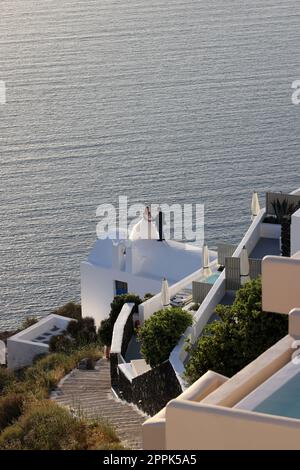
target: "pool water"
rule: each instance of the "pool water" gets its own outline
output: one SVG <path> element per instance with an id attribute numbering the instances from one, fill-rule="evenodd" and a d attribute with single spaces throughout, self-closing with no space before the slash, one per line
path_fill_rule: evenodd
<path id="1" fill-rule="evenodd" d="M 220 272 L 216 272 L 218 273 L 215 273 L 206 278 L 203 282 L 210 284 L 214 284 L 218 279 L 221 273 Z"/>
<path id="2" fill-rule="evenodd" d="M 300 419 L 300 371 L 286 383 L 266 399 L 259 404 L 259 405 L 253 409 L 258 412 Z"/>

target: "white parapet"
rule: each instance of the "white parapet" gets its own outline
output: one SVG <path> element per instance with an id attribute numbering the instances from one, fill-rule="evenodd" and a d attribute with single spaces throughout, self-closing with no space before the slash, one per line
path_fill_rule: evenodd
<path id="1" fill-rule="evenodd" d="M 299 340 L 300 338 L 300 309 L 294 309 L 290 312 L 289 317 L 289 335 L 295 339 L 295 340 Z"/>
<path id="2" fill-rule="evenodd" d="M 112 339 L 111 349 L 111 353 L 120 354 L 121 354 L 122 345 L 124 330 L 127 321 L 135 305 L 134 303 L 125 303 L 122 308 L 116 321 L 114 325 Z"/>
<path id="3" fill-rule="evenodd" d="M 300 208 L 299 210 L 295 212 L 292 216 L 291 229 L 291 255 L 293 255 L 299 251 L 300 251 Z"/>
<path id="4" fill-rule="evenodd" d="M 291 310 L 300 306 L 300 292 L 299 288 L 300 270 L 300 259 L 296 253 L 292 258 L 273 256 L 267 256 L 263 259 L 262 266 L 262 309 L 267 312 L 272 312 L 285 314 L 289 314 Z"/>
<path id="5" fill-rule="evenodd" d="M 35 357 L 41 354 L 47 354 L 49 351 L 49 342 L 52 336 L 56 336 L 62 333 L 66 328 L 71 319 L 69 318 L 53 314 L 51 314 L 24 330 L 8 338 L 7 343 L 7 364 L 9 369 L 18 369 L 32 364 Z"/>

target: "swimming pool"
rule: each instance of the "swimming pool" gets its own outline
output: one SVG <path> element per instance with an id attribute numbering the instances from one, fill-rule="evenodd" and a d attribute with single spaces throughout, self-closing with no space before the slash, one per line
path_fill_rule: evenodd
<path id="1" fill-rule="evenodd" d="M 293 418 L 300 419 L 300 365 L 290 362 L 271 377 L 236 405 L 235 408 L 246 409 L 262 413 Z"/>
<path id="2" fill-rule="evenodd" d="M 217 281 L 221 273 L 222 272 L 216 272 L 205 278 L 203 280 L 204 283 L 213 284 Z"/>
<path id="3" fill-rule="evenodd" d="M 299 373 L 287 382 L 286 384 L 281 387 L 259 405 L 253 409 L 255 411 L 270 414 L 300 419 L 300 370 Z"/>

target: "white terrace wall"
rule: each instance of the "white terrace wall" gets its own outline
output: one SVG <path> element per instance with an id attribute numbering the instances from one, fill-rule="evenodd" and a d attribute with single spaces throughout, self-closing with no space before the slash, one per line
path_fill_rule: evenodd
<path id="1" fill-rule="evenodd" d="M 49 346 L 46 344 L 36 343 L 36 344 L 29 341 L 23 340 L 16 341 L 14 340 L 8 339 L 7 344 L 8 351 L 7 358 L 7 365 L 9 369 L 18 369 L 30 365 L 33 361 L 35 357 L 41 354 L 47 354 L 49 350 Z"/>
<path id="2" fill-rule="evenodd" d="M 166 406 L 166 450 L 174 450 L 178 449 L 189 450 L 258 450 L 299 449 L 300 420 L 262 414 L 253 412 L 197 403 L 182 400 L 173 400 Z"/>
<path id="3" fill-rule="evenodd" d="M 193 398 L 187 395 L 190 389 L 167 405 L 165 416 L 165 429 L 166 449 L 200 449 L 227 449 L 298 449 L 297 436 L 300 430 L 300 420 L 268 415 L 232 408 L 238 402 L 290 361 L 293 351 L 291 347 L 294 340 L 291 334 L 299 334 L 299 311 L 294 310 L 291 314 L 289 330 L 290 334 L 279 341 L 237 374 L 220 385 L 204 397 Z M 195 388 L 205 375 L 191 386 Z"/>
<path id="4" fill-rule="evenodd" d="M 56 326 L 62 330 L 66 328 L 71 319 L 66 317 L 59 316 L 59 315 L 52 314 L 38 321 L 39 322 L 20 332 L 7 339 L 7 364 L 9 369 L 16 369 L 30 365 L 36 356 L 40 354 L 46 354 L 49 350 L 48 344 L 33 342 L 32 340 L 49 330 L 54 326 Z"/>
<path id="5" fill-rule="evenodd" d="M 262 268 L 262 307 L 264 311 L 287 314 L 294 308 L 300 307 L 300 291 L 299 287 L 300 271 L 300 259 L 274 256 L 267 256 L 263 259 Z"/>
<path id="6" fill-rule="evenodd" d="M 291 255 L 295 254 L 296 252 L 300 251 L 300 209 L 292 215 L 291 230 Z"/>
<path id="7" fill-rule="evenodd" d="M 122 308 L 114 325 L 113 332 L 111 348 L 111 354 L 122 354 L 122 346 L 124 330 L 129 317 L 135 305 L 134 303 L 125 303 Z"/>

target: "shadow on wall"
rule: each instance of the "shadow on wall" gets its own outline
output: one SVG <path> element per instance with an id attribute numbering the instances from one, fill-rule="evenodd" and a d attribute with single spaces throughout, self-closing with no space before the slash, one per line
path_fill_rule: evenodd
<path id="1" fill-rule="evenodd" d="M 128 378 L 118 366 L 119 362 L 118 355 L 113 353 L 110 358 L 111 374 L 111 385 L 116 394 L 122 399 L 134 404 L 144 412 L 151 416 L 155 414 L 171 400 L 175 398 L 183 392 L 174 370 L 169 360 L 156 367 L 136 377 Z"/>

